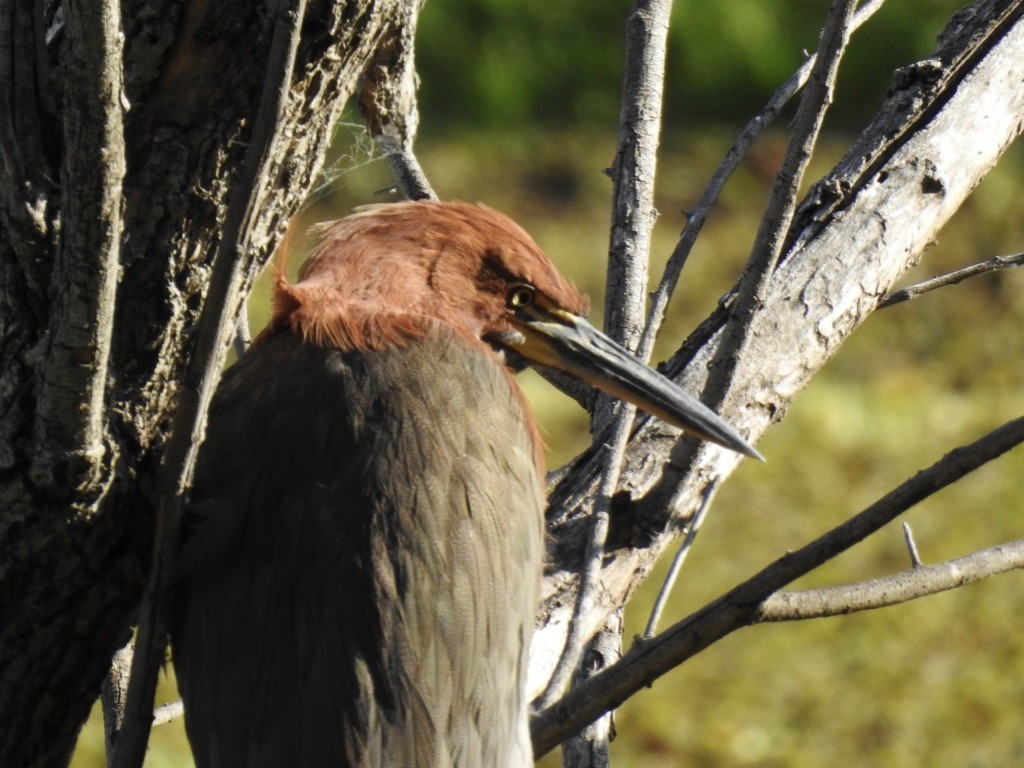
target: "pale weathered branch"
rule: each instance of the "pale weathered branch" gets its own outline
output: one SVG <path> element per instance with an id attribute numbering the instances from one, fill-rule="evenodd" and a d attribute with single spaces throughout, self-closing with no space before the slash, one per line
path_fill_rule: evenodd
<path id="1" fill-rule="evenodd" d="M 618 485 L 623 455 L 628 444 L 631 421 L 635 411 L 632 405 L 623 405 L 612 427 L 612 441 L 603 453 L 604 467 L 601 484 L 594 500 L 583 563 L 579 576 L 580 585 L 573 608 L 567 633 L 556 663 L 543 691 L 534 703 L 535 708 L 542 709 L 548 706 L 560 695 L 577 665 L 585 643 L 590 615 L 593 610 L 610 522 L 612 497 Z"/>
<path id="2" fill-rule="evenodd" d="M 905 521 L 902 526 L 904 535 L 905 543 L 907 547 L 911 562 L 913 568 L 919 567 L 923 564 L 920 557 L 910 524 Z"/>
<path id="3" fill-rule="evenodd" d="M 768 203 L 743 274 L 740 279 L 730 311 L 730 320 L 712 363 L 712 373 L 704 390 L 704 398 L 717 406 L 723 402 L 732 384 L 732 379 L 752 333 L 754 316 L 764 305 L 769 283 L 781 256 L 786 236 L 793 219 L 798 193 L 831 102 L 839 65 L 848 41 L 855 0 L 832 0 L 821 35 L 821 45 L 794 119 L 792 133 L 781 165 L 776 175 Z"/>
<path id="4" fill-rule="evenodd" d="M 606 297 L 606 329 L 610 336 L 628 348 L 636 345 L 642 329 L 652 230 L 656 216 L 653 202 L 664 84 L 664 73 L 671 0 L 636 0 L 628 16 L 626 58 L 616 157 L 612 169 L 614 192 Z M 592 416 L 592 432 L 599 435 L 607 425 L 612 424 L 601 484 L 595 497 L 580 584 L 566 637 L 557 664 L 536 706 L 545 707 L 564 689 L 582 653 L 608 536 L 612 498 L 618 486 L 621 467 L 636 407 L 615 401 L 609 396 L 598 394 Z"/>
<path id="5" fill-rule="evenodd" d="M 927 77 L 900 77 L 875 121 L 826 180 L 814 188 L 794 219 L 793 235 L 775 272 L 736 376 L 724 416 L 756 439 L 772 423 L 782 418 L 792 400 L 875 308 L 1024 127 L 1024 79 L 1022 3 L 985 0 L 968 13 L 955 16 L 941 40 Z M 739 458 L 713 447 L 702 450 L 697 463 L 680 484 L 678 475 L 686 466 L 666 467 L 679 433 L 653 420 L 639 419 L 616 500 L 619 545 L 600 573 L 602 588 L 588 633 L 598 630 L 607 612 L 626 601 L 648 574 L 658 556 L 673 543 L 680 524 L 698 507 L 703 491 L 714 478 L 727 478 Z M 548 521 L 552 553 L 531 653 L 531 680 L 537 691 L 548 678 L 564 639 L 586 540 L 587 513 L 602 480 L 593 450 L 580 458 L 550 495 Z M 720 306 L 663 369 L 690 391 L 702 391 L 728 312 Z"/>
<path id="6" fill-rule="evenodd" d="M 733 336 L 720 347 L 716 375 L 710 380 L 711 400 L 717 404 L 727 390 L 750 330 L 753 314 L 763 303 L 763 296 L 795 206 L 796 194 L 830 99 L 839 60 L 845 45 L 849 19 L 852 14 L 853 0 L 835 0 L 822 36 L 823 55 L 819 57 L 801 103 L 787 155 L 777 177 L 770 203 L 739 290 L 739 299 L 734 307 Z M 625 408 L 621 420 L 612 427 L 611 462 L 607 464 L 594 500 L 594 515 L 574 610 L 567 634 L 566 645 L 539 705 L 548 706 L 567 676 L 568 653 L 581 646 L 588 631 L 582 622 L 590 620 L 595 589 L 604 559 L 604 544 L 609 526 L 611 498 L 618 486 L 621 457 L 627 442 L 634 411 Z M 641 198 L 631 195 L 622 200 L 624 209 L 636 206 Z M 634 341 L 639 337 L 640 328 L 639 324 L 629 333 Z M 653 194 L 653 164 L 648 188 L 641 188 Z M 632 297 L 624 291 L 617 301 L 627 301 Z M 681 482 L 686 473 L 678 472 L 677 476 Z M 652 216 L 646 224 L 654 224 Z M 642 275 L 646 286 L 645 268 Z"/>
<path id="7" fill-rule="evenodd" d="M 691 549 L 702 526 L 720 483 L 715 479 L 705 489 L 702 501 L 696 512 L 688 523 L 685 535 L 673 559 L 668 572 L 660 588 L 643 634 L 643 638 L 649 638 L 654 636 L 665 606 L 688 554 Z"/>
<path id="8" fill-rule="evenodd" d="M 831 101 L 840 62 L 848 41 L 855 0 L 832 0 L 821 34 L 821 46 L 800 101 L 783 161 L 776 175 L 769 200 L 744 271 L 733 293 L 728 320 L 709 364 L 709 374 L 700 398 L 717 411 L 727 407 L 729 394 L 756 329 L 755 316 L 763 310 L 774 271 L 781 257 L 786 237 L 793 219 L 798 193 Z M 700 445 L 693 438 L 682 438 L 674 447 L 662 477 L 660 495 L 664 508 L 663 514 L 670 518 L 679 515 L 680 489 L 688 482 L 705 455 L 718 449 Z"/>
<path id="9" fill-rule="evenodd" d="M 562 743 L 562 768 L 610 768 L 610 743 L 615 737 L 614 713 L 610 711 Z M 623 612 L 621 608 L 609 616 L 604 626 L 587 645 L 572 679 L 573 688 L 582 683 L 620 659 L 622 652 Z"/>
<path id="10" fill-rule="evenodd" d="M 184 708 L 183 701 L 179 699 L 160 706 L 154 711 L 153 722 L 154 727 L 170 723 L 184 716 Z"/>
<path id="11" fill-rule="evenodd" d="M 233 341 L 233 349 L 237 359 L 244 355 L 252 340 L 251 331 L 248 316 L 247 303 L 244 299 L 240 305 L 237 318 Z"/>
<path id="12" fill-rule="evenodd" d="M 115 653 L 110 668 L 102 686 L 100 698 L 104 725 L 104 742 L 108 767 L 113 768 L 117 740 L 123 726 L 130 673 L 134 649 L 130 641 Z"/>
<path id="13" fill-rule="evenodd" d="M 1024 264 L 1024 252 L 1010 255 L 1002 255 L 937 276 L 925 281 L 891 292 L 880 301 L 879 308 L 889 307 L 915 298 L 923 294 L 939 288 L 960 283 L 964 280 L 976 276 L 1018 267 Z"/>
<path id="14" fill-rule="evenodd" d="M 105 399 L 114 316 L 115 295 L 119 277 L 122 224 L 122 186 L 126 168 L 123 115 L 123 48 L 119 1 L 68 0 L 65 6 L 67 23 L 64 39 L 64 158 L 62 179 L 62 219 L 60 249 L 51 286 L 50 321 L 33 437 L 35 446 L 31 475 L 37 486 L 57 496 L 77 495 L 76 505 L 90 512 L 103 487 L 111 481 L 113 462 L 104 443 Z"/>
<path id="15" fill-rule="evenodd" d="M 1017 540 L 934 565 L 917 564 L 909 570 L 889 576 L 858 583 L 811 590 L 785 591 L 773 594 L 760 604 L 757 620 L 763 622 L 778 622 L 835 616 L 895 605 L 953 589 L 1012 570 L 1024 568 L 1024 540 Z"/>
<path id="16" fill-rule="evenodd" d="M 672 4 L 670 0 L 637 0 L 631 9 L 626 26 L 626 56 L 616 153 L 610 172 L 613 182 L 612 216 L 605 304 L 605 331 L 626 348 L 634 349 L 641 336 L 646 301 L 651 235 L 657 215 L 654 205 L 654 195 L 658 148 L 660 136 L 667 40 Z M 606 404 L 598 407 L 593 431 L 597 432 L 610 421 L 609 405 L 614 399 L 603 395 Z"/>
<path id="17" fill-rule="evenodd" d="M 654 638 L 638 642 L 619 662 L 572 691 L 533 720 L 532 729 L 535 754 L 539 757 L 563 740 L 673 668 L 733 631 L 759 621 L 761 604 L 771 595 L 786 585 L 861 541 L 921 501 L 1024 442 L 1024 421 L 1022 417 L 1001 426 L 971 444 L 955 449 L 846 522 L 801 548 L 785 555 L 747 580 Z"/>
<path id="18" fill-rule="evenodd" d="M 687 220 L 679 239 L 668 260 L 658 287 L 651 297 L 651 307 L 638 349 L 638 356 L 649 361 L 658 333 L 664 321 L 666 311 L 688 257 L 705 222 L 726 183 L 741 163 L 747 152 L 762 132 L 778 115 L 791 98 L 803 88 L 817 60 L 817 52 L 808 57 L 788 80 L 778 88 L 761 111 L 756 114 L 740 132 L 704 189 L 695 207 L 687 213 Z M 871 0 L 859 6 L 850 24 L 851 33 L 864 24 L 883 4 L 885 0 Z"/>
<path id="19" fill-rule="evenodd" d="M 381 148 L 402 193 L 408 200 L 434 200 L 438 199 L 413 150 L 419 121 L 419 115 L 416 94 L 418 83 L 414 60 L 415 32 L 423 0 L 413 0 L 405 3 L 398 19 L 381 39 L 375 58 L 364 75 L 360 90 L 359 105 L 370 134 Z"/>

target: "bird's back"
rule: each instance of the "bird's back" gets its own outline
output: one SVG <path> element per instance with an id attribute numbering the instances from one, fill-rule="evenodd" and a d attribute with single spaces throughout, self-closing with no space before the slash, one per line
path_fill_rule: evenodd
<path id="1" fill-rule="evenodd" d="M 540 575 L 542 505 L 531 428 L 509 375 L 493 357 L 444 332 L 377 352 L 342 352 L 301 343 L 291 332 L 282 331 L 258 343 L 225 377 L 212 405 L 187 517 L 172 619 L 172 643 L 190 738 L 199 768 L 491 766 L 509 768 L 532 765 L 523 688 L 526 660 Z"/>

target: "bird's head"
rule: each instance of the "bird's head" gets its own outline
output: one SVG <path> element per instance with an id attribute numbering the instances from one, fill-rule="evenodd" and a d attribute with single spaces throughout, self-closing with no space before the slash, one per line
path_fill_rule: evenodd
<path id="1" fill-rule="evenodd" d="M 293 286 L 279 279 L 275 299 L 275 312 L 268 331 L 289 327 L 310 342 L 346 350 L 368 350 L 403 344 L 445 325 L 472 343 L 486 344 L 514 371 L 531 362 L 564 371 L 698 436 L 755 458 L 761 456 L 727 423 L 671 381 L 645 365 L 586 321 L 587 300 L 563 277 L 527 233 L 512 220 L 488 207 L 456 202 L 408 202 L 363 207 L 353 215 L 323 227 L 319 243 Z"/>

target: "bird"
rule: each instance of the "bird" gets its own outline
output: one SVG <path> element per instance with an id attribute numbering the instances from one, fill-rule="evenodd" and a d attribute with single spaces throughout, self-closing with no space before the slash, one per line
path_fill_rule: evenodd
<path id="1" fill-rule="evenodd" d="M 588 303 L 519 224 L 483 204 L 423 201 L 372 205 L 320 228 L 319 239 L 294 284 L 278 275 L 270 322 L 244 355 L 226 371 L 213 398 L 184 516 L 169 615 L 172 657 L 185 707 L 186 730 L 198 768 L 427 768 L 521 768 L 532 764 L 525 674 L 542 573 L 544 459 L 539 431 L 513 375 L 528 363 L 556 368 L 636 405 L 686 431 L 753 458 L 761 456 L 735 429 L 688 393 L 641 362 L 583 319 Z"/>

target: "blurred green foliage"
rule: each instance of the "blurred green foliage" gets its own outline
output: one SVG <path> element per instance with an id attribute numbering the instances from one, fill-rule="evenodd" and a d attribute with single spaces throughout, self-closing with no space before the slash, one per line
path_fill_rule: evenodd
<path id="1" fill-rule="evenodd" d="M 422 80 L 423 135 L 426 140 L 448 131 L 532 131 L 540 127 L 602 132 L 614 129 L 619 107 L 624 51 L 625 20 L 630 3 L 604 0 L 429 0 L 422 15 L 416 57 Z M 725 2 L 677 2 L 671 26 L 666 88 L 666 125 L 679 127 L 746 118 L 801 63 L 805 50 L 813 52 L 828 3 L 823 0 L 729 0 Z M 832 118 L 845 124 L 859 124 L 873 112 L 889 83 L 892 70 L 932 51 L 935 37 L 952 11 L 964 4 L 956 0 L 920 0 L 910 3 L 888 3 L 861 32 L 843 67 L 842 86 L 847 98 L 836 104 Z"/>
<path id="2" fill-rule="evenodd" d="M 982 767 L 1024 764 L 1024 647 L 1019 640 L 1021 578 L 1009 575 L 914 603 L 850 617 L 746 629 L 717 644 L 630 700 L 617 714 L 616 766 L 810 768 L 826 765 Z M 663 622 L 674 622 L 777 557 L 832 527 L 947 451 L 1024 412 L 1024 270 L 968 281 L 878 313 L 850 339 L 759 445 L 769 464 L 745 463 L 723 488 L 677 585 Z M 419 42 L 424 119 L 421 161 L 443 197 L 485 201 L 519 219 L 579 287 L 590 294 L 599 321 L 608 230 L 610 181 L 601 172 L 613 160 L 625 3 L 430 1 Z M 679 4 L 673 29 L 668 114 L 661 158 L 652 272 L 656 278 L 690 208 L 741 124 L 799 61 L 801 47 L 812 47 L 827 2 L 736 2 Z M 657 354 L 667 356 L 734 282 L 747 254 L 786 137 L 777 131 L 764 136 L 727 188 L 686 269 Z M 889 7 L 854 38 L 827 138 L 811 171 L 820 176 L 845 150 L 847 130 L 866 122 L 887 88 L 890 70 L 926 54 L 943 18 L 956 3 L 921 0 Z M 926 563 L 1023 536 L 1024 452 L 1019 449 L 906 514 Z M 1017 146 L 975 192 L 905 282 L 911 282 L 1001 253 L 1020 251 L 1024 233 L 1020 202 L 1024 155 Z M 341 216 L 354 205 L 384 199 L 375 193 L 391 183 L 385 163 L 368 156 L 364 141 L 343 125 L 328 179 L 300 218 L 297 252 L 307 223 Z M 519 376 L 542 426 L 552 468 L 588 444 L 585 414 L 529 372 Z M 904 569 L 909 563 L 898 526 L 891 526 L 796 585 L 803 587 L 860 580 Z M 156 730 L 146 767 L 191 765 L 180 722 Z M 98 712 L 83 733 L 74 768 L 103 766 Z M 627 611 L 627 639 L 642 628 L 660 575 L 658 571 Z M 267 318 L 269 281 L 261 282 L 249 306 L 255 328 Z M 170 669 L 158 700 L 175 696 Z"/>

